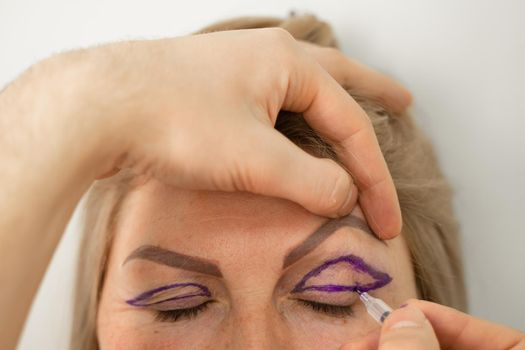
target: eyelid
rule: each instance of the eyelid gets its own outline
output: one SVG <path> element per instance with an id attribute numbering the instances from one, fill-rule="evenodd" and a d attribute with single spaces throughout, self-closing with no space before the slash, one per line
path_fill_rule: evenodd
<path id="1" fill-rule="evenodd" d="M 347 305 L 339 305 L 321 302 L 313 301 L 302 299 L 297 299 L 297 302 L 304 306 L 309 308 L 318 313 L 322 314 L 326 314 L 333 317 L 344 318 L 342 317 L 354 316 L 353 304 Z"/>
<path id="2" fill-rule="evenodd" d="M 305 300 L 311 302 L 340 306 L 344 306 L 353 305 L 357 302 L 359 297 L 357 293 L 348 292 L 344 293 L 332 293 L 313 291 L 304 291 L 306 292 L 297 293 L 289 296 L 289 299 L 294 300 Z"/>
<path id="3" fill-rule="evenodd" d="M 196 295 L 198 296 L 194 296 L 185 299 L 171 300 L 165 300 L 155 304 L 146 306 L 148 309 L 155 310 L 159 312 L 164 311 L 174 311 L 194 308 L 204 303 L 214 301 L 214 300 L 209 298 L 205 296 L 200 296 Z"/>
<path id="4" fill-rule="evenodd" d="M 391 282 L 392 278 L 386 273 L 378 270 L 365 262 L 364 259 L 352 254 L 348 254 L 332 259 L 326 261 L 317 267 L 311 270 L 296 284 L 291 293 L 300 293 L 310 290 L 314 290 L 331 293 L 366 291 L 374 290 L 383 287 Z M 312 278 L 319 276 L 324 270 L 342 263 L 349 264 L 351 269 L 359 273 L 365 273 L 373 279 L 373 282 L 362 284 L 357 283 L 348 286 L 331 284 L 317 285 L 307 285 L 307 282 Z"/>
<path id="5" fill-rule="evenodd" d="M 207 301 L 191 307 L 180 309 L 157 310 L 155 320 L 161 322 L 176 322 L 183 319 L 191 319 L 197 317 L 201 312 L 205 311 L 208 307 L 213 301 L 209 300 Z"/>
<path id="6" fill-rule="evenodd" d="M 206 286 L 196 283 L 175 283 L 150 290 L 143 293 L 132 299 L 126 301 L 127 304 L 137 307 L 146 307 L 156 305 L 170 301 L 183 300 L 195 297 L 211 297 L 211 293 Z"/>

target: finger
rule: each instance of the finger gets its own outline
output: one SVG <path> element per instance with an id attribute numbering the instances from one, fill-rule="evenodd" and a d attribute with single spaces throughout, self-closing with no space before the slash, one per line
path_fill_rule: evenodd
<path id="1" fill-rule="evenodd" d="M 291 111 L 302 112 L 309 125 L 335 145 L 339 146 L 338 153 L 343 163 L 351 173 L 360 192 L 359 200 L 363 207 L 366 217 L 372 228 L 382 239 L 392 238 L 401 232 L 401 215 L 396 191 L 385 161 L 380 150 L 372 125 L 367 115 L 359 105 L 314 61 L 305 59 L 305 62 L 299 62 L 295 65 L 289 78 L 288 89 L 284 102 L 283 108 Z"/>
<path id="2" fill-rule="evenodd" d="M 432 325 L 443 348 L 451 348 L 460 350 L 464 349 L 495 350 L 512 349 L 525 348 L 525 334 L 519 331 L 476 318 L 451 308 L 441 305 L 429 302 L 417 300 L 407 302 L 409 305 L 421 309 Z"/>
<path id="3" fill-rule="evenodd" d="M 365 96 L 377 100 L 383 105 L 396 113 L 400 113 L 406 110 L 412 102 L 412 95 L 407 89 L 393 79 L 358 62 L 345 56 L 339 49 L 323 47 L 307 42 L 300 42 L 301 46 L 319 62 L 319 63 L 340 85 L 358 95 Z"/>
<path id="4" fill-rule="evenodd" d="M 350 175 L 344 169 L 331 159 L 320 159 L 305 152 L 276 130 L 262 123 L 250 133 L 249 149 L 245 149 L 241 156 L 248 175 L 238 175 L 238 183 L 243 183 L 242 189 L 256 193 L 288 199 L 297 202 L 308 210 L 319 215 L 334 217 L 349 214 L 357 202 L 357 190 Z"/>
<path id="5" fill-rule="evenodd" d="M 413 306 L 407 306 L 397 310 L 388 316 L 383 325 L 381 332 L 378 350 L 439 350 L 440 348 L 436 335 L 430 323 L 426 318 L 422 311 Z"/>

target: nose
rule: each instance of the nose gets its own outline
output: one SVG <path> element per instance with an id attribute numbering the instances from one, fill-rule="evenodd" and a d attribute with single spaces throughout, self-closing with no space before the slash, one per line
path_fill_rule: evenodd
<path id="1" fill-rule="evenodd" d="M 293 347 L 289 332 L 286 323 L 279 313 L 272 304 L 260 309 L 245 307 L 241 310 L 236 310 L 233 315 L 232 319 L 230 337 L 230 345 L 228 348 L 234 350 L 269 350 L 292 349 Z"/>

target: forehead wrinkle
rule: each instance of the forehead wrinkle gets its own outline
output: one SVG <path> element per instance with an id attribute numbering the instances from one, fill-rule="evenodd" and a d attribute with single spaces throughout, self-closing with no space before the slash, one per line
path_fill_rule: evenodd
<path id="1" fill-rule="evenodd" d="M 364 220 L 357 216 L 350 214 L 350 215 L 337 219 L 331 219 L 323 224 L 311 234 L 301 243 L 291 250 L 286 256 L 283 262 L 283 269 L 294 263 L 312 251 L 339 229 L 343 227 L 352 227 L 360 230 L 368 234 L 377 239 L 375 235 Z"/>

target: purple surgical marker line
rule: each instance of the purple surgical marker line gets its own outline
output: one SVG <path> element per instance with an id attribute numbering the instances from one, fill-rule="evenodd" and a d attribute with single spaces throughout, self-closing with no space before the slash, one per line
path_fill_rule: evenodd
<path id="1" fill-rule="evenodd" d="M 298 293 L 310 290 L 329 292 L 344 292 L 348 291 L 353 292 L 366 292 L 380 288 L 391 282 L 392 278 L 386 273 L 377 270 L 366 263 L 365 263 L 363 259 L 351 254 L 332 259 L 325 262 L 305 275 L 292 291 L 292 293 Z M 306 286 L 306 283 L 310 278 L 318 276 L 324 270 L 339 263 L 349 263 L 355 271 L 366 273 L 370 275 L 374 280 L 373 282 L 366 284 L 361 284 L 357 283 L 349 286 L 329 284 L 323 285 L 314 285 Z"/>
<path id="2" fill-rule="evenodd" d="M 207 287 L 203 285 L 195 283 L 177 283 L 164 286 L 145 292 L 134 298 L 126 301 L 127 304 L 134 306 L 140 307 L 149 306 L 170 301 L 192 297 L 197 296 L 202 296 L 211 297 L 211 293 Z M 180 296 L 173 297 L 168 299 L 148 304 L 140 303 L 145 300 L 149 299 L 160 292 L 167 290 L 172 289 L 183 287 L 187 287 L 190 286 L 198 288 L 202 291 L 194 294 L 188 294 Z"/>

